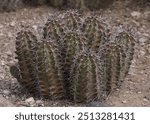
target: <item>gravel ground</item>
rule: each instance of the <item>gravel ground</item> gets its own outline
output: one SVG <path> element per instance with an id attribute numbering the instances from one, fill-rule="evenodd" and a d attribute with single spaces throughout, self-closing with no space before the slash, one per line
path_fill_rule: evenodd
<path id="1" fill-rule="evenodd" d="M 130 29 L 131 32 L 134 36 L 137 41 L 134 57 L 129 73 L 120 89 L 110 94 L 106 101 L 105 105 L 108 106 L 150 106 L 150 7 L 147 6 L 142 9 L 138 6 L 130 6 L 129 0 L 125 0 L 123 5 L 121 0 L 114 3 L 110 8 L 103 10 L 99 12 L 105 20 L 109 23 L 112 30 L 115 34 L 116 26 L 123 27 L 126 29 Z M 17 32 L 21 30 L 22 25 L 26 25 L 26 28 L 30 27 L 35 32 L 39 39 L 41 37 L 39 34 L 48 17 L 52 14 L 59 11 L 46 6 L 42 6 L 35 8 L 25 8 L 21 10 L 14 12 L 6 13 L 8 12 L 0 13 L 0 106 L 87 106 L 85 105 L 79 105 L 81 104 L 75 105 L 67 101 L 54 101 L 36 100 L 28 94 L 10 74 L 9 70 L 9 66 L 16 62 L 15 57 L 15 37 Z"/>

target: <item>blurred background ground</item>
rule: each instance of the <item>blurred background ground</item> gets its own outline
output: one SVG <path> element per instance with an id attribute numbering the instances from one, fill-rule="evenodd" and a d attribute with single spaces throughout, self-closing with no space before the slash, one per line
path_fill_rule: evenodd
<path id="1" fill-rule="evenodd" d="M 125 28 L 129 28 L 137 41 L 134 57 L 129 73 L 126 78 L 122 86 L 116 91 L 110 94 L 106 100 L 106 104 L 109 106 L 150 106 L 150 6 L 144 3 L 134 2 L 131 0 L 117 0 L 107 8 L 100 10 L 102 17 L 110 24 L 110 28 L 115 32 L 115 26 L 121 26 Z M 59 10 L 46 6 L 41 6 L 34 8 L 24 8 L 15 12 L 8 12 L 10 13 L 4 12 L 0 13 L 0 106 L 87 106 L 82 104 L 78 105 L 74 105 L 74 104 L 67 101 L 50 101 L 36 100 L 28 94 L 24 92 L 16 80 L 10 74 L 9 70 L 9 66 L 15 63 L 15 37 L 17 32 L 21 30 L 22 26 L 20 25 L 26 25 L 32 28 L 36 33 L 36 34 L 40 40 L 40 36 L 39 34 L 48 17 L 52 14 L 59 11 Z M 84 13 L 89 13 L 88 11 Z"/>

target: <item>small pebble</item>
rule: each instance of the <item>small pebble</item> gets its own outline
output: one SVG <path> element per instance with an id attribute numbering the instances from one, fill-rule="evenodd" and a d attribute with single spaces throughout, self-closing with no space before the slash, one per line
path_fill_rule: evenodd
<path id="1" fill-rule="evenodd" d="M 138 90 L 138 94 L 141 94 L 143 92 L 139 91 Z"/>
<path id="2" fill-rule="evenodd" d="M 3 93 L 5 95 L 10 95 L 10 91 L 8 90 L 4 90 Z"/>
<path id="3" fill-rule="evenodd" d="M 32 105 L 36 102 L 35 101 L 33 97 L 31 97 L 27 99 L 26 98 L 25 102 L 31 105 Z"/>
<path id="4" fill-rule="evenodd" d="M 128 102 L 124 100 L 123 99 L 122 103 L 125 104 Z"/>
<path id="5" fill-rule="evenodd" d="M 145 98 L 142 100 L 145 102 L 149 101 Z"/>
<path id="6" fill-rule="evenodd" d="M 141 13 L 137 11 L 133 11 L 131 14 L 131 16 L 138 18 L 140 18 L 141 14 Z"/>

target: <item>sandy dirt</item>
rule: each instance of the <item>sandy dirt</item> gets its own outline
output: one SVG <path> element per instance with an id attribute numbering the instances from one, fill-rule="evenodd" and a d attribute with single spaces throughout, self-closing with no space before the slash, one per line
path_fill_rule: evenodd
<path id="1" fill-rule="evenodd" d="M 109 24 L 113 31 L 116 26 L 121 26 L 127 28 L 129 28 L 137 41 L 135 49 L 134 59 L 133 59 L 129 73 L 121 87 L 109 95 L 105 102 L 109 106 L 150 106 L 150 7 L 145 7 L 142 10 L 140 6 L 130 6 L 129 0 L 126 0 L 123 5 L 120 1 L 116 2 L 109 8 L 101 11 L 102 16 Z M 41 32 L 42 28 L 46 21 L 49 16 L 54 13 L 58 10 L 45 6 L 34 8 L 25 8 L 14 12 L 6 13 L 8 12 L 0 13 L 0 106 L 86 106 L 84 105 L 75 105 L 66 101 L 59 101 L 51 102 L 53 101 L 34 100 L 28 93 L 24 92 L 18 82 L 11 75 L 9 71 L 9 66 L 16 62 L 15 57 L 15 41 L 16 33 L 21 30 L 23 24 L 24 25 L 31 27 L 38 37 L 40 39 L 41 36 L 38 34 Z"/>

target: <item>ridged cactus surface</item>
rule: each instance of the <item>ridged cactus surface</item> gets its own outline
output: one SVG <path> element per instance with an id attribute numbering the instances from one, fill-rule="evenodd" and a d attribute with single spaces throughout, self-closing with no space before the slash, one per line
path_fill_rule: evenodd
<path id="1" fill-rule="evenodd" d="M 78 56 L 76 60 L 76 63 L 73 69 L 72 74 L 72 80 L 73 78 L 72 84 L 72 88 L 71 86 L 73 93 L 74 100 L 76 103 L 81 102 L 90 102 L 96 100 L 98 100 L 98 91 L 97 86 L 98 82 L 97 77 L 97 67 L 95 59 L 91 55 L 84 53 L 80 53 L 82 54 Z"/>
<path id="2" fill-rule="evenodd" d="M 53 99 L 54 100 L 58 99 L 62 99 L 63 97 L 63 89 L 62 78 L 61 78 L 62 76 L 59 65 L 58 64 L 58 56 L 56 55 L 57 53 L 55 49 L 56 49 L 53 44 L 54 43 L 46 42 L 41 42 L 43 43 L 39 43 L 39 48 L 37 54 L 37 67 L 38 71 L 39 83 L 40 91 L 42 96 Z"/>
<path id="3" fill-rule="evenodd" d="M 107 41 L 104 39 L 108 38 L 106 36 L 105 28 L 102 20 L 99 20 L 101 19 L 95 16 L 89 16 L 87 17 L 86 17 L 83 25 L 81 31 L 82 29 L 82 31 L 87 39 L 87 46 L 89 50 L 89 51 L 93 51 L 98 52 L 101 45 L 105 43 Z"/>
<path id="4" fill-rule="evenodd" d="M 36 56 L 37 44 L 37 40 L 33 33 L 29 31 L 22 31 L 18 33 L 16 39 L 16 51 L 18 62 L 20 72 L 20 76 L 18 80 L 21 84 L 29 90 L 29 92 L 33 92 L 34 94 L 38 96 L 39 94 L 37 90 L 38 88 L 38 83 L 37 66 L 36 68 L 37 63 Z"/>
<path id="5" fill-rule="evenodd" d="M 118 87 L 119 87 L 124 80 L 128 72 L 131 62 L 133 58 L 134 48 L 135 41 L 132 36 L 125 32 L 118 33 L 118 36 L 114 38 L 114 41 L 110 40 L 110 30 L 109 33 L 106 25 L 103 20 L 96 15 L 87 16 L 80 14 L 76 11 L 68 11 L 64 14 L 60 15 L 54 15 L 53 18 L 48 20 L 43 29 L 43 38 L 38 42 L 36 36 L 30 31 L 22 31 L 18 33 L 16 40 L 16 51 L 18 62 L 19 67 L 12 66 L 10 69 L 11 72 L 15 71 L 19 74 L 11 74 L 16 78 L 18 78 L 18 82 L 25 87 L 30 91 L 35 94 L 43 98 L 48 98 L 54 100 L 67 99 L 72 101 L 76 103 L 87 103 L 93 101 L 101 101 L 105 100 L 108 95 Z"/>

